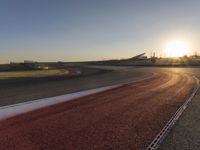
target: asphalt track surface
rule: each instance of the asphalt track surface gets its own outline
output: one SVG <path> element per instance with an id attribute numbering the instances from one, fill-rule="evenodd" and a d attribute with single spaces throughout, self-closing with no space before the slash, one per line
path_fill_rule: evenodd
<path id="1" fill-rule="evenodd" d="M 0 80 L 0 106 L 4 106 L 9 105 L 21 103 L 39 99 L 57 96 L 88 90 L 121 83 L 133 81 L 147 77 L 152 75 L 150 73 L 136 70 L 132 69 L 129 71 L 122 69 L 117 68 L 117 70 L 93 69 L 84 68 L 81 75 L 68 77 L 64 76 L 60 76 L 37 78 L 22 78 L 16 79 Z"/>
<path id="2" fill-rule="evenodd" d="M 13 149 L 18 150 L 40 150 L 42 149 L 63 150 L 98 149 L 96 150 L 109 149 L 145 149 L 162 128 L 165 124 L 176 111 L 185 101 L 189 97 L 193 90 L 197 85 L 195 78 L 189 75 L 176 72 L 164 71 L 157 71 L 157 73 L 154 77 L 103 92 L 84 97 L 78 99 L 31 112 L 5 120 L 0 122 L 0 149 L 9 150 Z"/>

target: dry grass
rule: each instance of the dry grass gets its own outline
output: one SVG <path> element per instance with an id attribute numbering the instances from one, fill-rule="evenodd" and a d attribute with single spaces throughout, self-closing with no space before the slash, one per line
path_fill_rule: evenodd
<path id="1" fill-rule="evenodd" d="M 44 77 L 48 76 L 61 75 L 70 73 L 67 70 L 63 70 L 54 69 L 50 70 L 38 70 L 26 71 L 22 71 L 6 72 L 0 72 L 0 79 L 15 78 L 31 77 Z"/>

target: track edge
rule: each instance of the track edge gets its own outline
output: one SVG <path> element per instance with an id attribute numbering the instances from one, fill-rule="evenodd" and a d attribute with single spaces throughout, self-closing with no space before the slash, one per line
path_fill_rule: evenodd
<path id="1" fill-rule="evenodd" d="M 200 87 L 200 83 L 199 79 L 195 76 L 192 76 L 195 78 L 197 85 L 193 90 L 192 94 L 190 96 L 184 103 L 175 113 L 171 118 L 165 125 L 162 129 L 153 140 L 148 146 L 146 149 L 147 150 L 154 150 L 158 149 L 160 145 L 165 138 L 168 134 L 177 121 L 180 117 L 191 101 L 199 89 Z"/>

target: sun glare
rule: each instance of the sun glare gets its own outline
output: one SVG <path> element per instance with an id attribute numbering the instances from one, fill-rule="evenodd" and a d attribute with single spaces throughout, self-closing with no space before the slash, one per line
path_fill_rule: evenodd
<path id="1" fill-rule="evenodd" d="M 167 57 L 180 57 L 186 55 L 188 55 L 189 51 L 189 46 L 187 42 L 180 40 L 175 40 L 171 42 L 166 46 L 165 53 Z"/>

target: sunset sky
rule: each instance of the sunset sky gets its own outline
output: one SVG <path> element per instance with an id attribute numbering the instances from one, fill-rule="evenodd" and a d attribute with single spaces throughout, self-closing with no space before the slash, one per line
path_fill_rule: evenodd
<path id="1" fill-rule="evenodd" d="M 11 61 L 35 60 L 40 61 L 71 61 L 94 60 L 128 58 L 140 53 L 145 52 L 149 55 L 154 51 L 159 55 L 165 55 L 164 50 L 169 42 L 177 39 L 181 39 L 189 44 L 190 53 L 200 50 L 200 0 L 110 0 L 24 0 L 0 0 L 0 63 L 5 63 Z"/>

